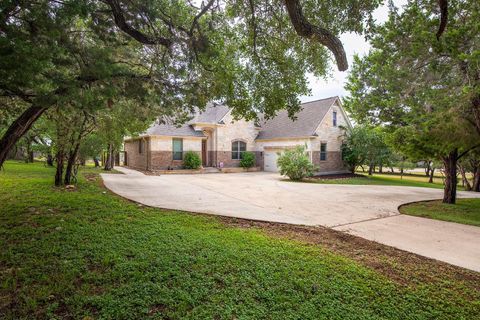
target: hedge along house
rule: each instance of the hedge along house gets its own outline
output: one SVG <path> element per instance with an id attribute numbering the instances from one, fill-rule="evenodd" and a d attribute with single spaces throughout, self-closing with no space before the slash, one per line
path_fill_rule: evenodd
<path id="1" fill-rule="evenodd" d="M 274 118 L 257 123 L 253 121 L 235 120 L 231 114 L 231 110 L 226 105 L 219 105 L 209 104 L 205 110 L 196 114 L 189 122 L 179 127 L 167 124 L 154 124 L 143 134 L 138 137 L 125 139 L 126 162 L 129 167 L 144 170 L 160 170 L 181 168 L 183 164 L 183 154 L 187 151 L 197 152 L 201 158 L 203 167 L 238 167 L 244 151 L 255 152 L 257 166 L 266 171 L 277 172 L 278 168 L 276 162 L 279 153 L 286 149 L 301 145 L 305 145 L 311 160 L 318 167 L 320 172 L 331 173 L 346 171 L 341 155 L 341 148 L 343 133 L 342 127 L 347 127 L 351 126 L 338 97 L 332 97 L 301 104 L 302 109 L 296 115 L 295 121 L 289 118 L 286 111 L 279 112 Z"/>

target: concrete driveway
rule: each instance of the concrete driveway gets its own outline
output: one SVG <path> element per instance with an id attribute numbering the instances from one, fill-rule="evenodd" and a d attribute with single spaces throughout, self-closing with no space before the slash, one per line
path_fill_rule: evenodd
<path id="1" fill-rule="evenodd" d="M 115 168 L 126 174 L 102 174 L 106 188 L 124 197 L 150 206 L 265 221 L 307 225 L 321 225 L 357 235 L 361 237 L 429 257 L 474 270 L 480 271 L 480 228 L 476 227 L 415 217 L 400 215 L 397 208 L 401 204 L 419 200 L 438 199 L 442 197 L 442 190 L 425 188 L 386 186 L 329 185 L 307 183 L 297 183 L 282 181 L 278 174 L 261 172 L 255 173 L 146 176 L 139 172 L 123 168 Z M 475 197 L 479 194 L 459 192 L 459 197 Z"/>

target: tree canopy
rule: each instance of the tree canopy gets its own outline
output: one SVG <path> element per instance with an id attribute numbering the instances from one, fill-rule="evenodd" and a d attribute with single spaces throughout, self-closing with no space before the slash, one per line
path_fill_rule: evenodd
<path id="1" fill-rule="evenodd" d="M 6 152 L 47 109 L 56 105 L 77 105 L 84 109 L 84 103 L 114 106 L 119 99 L 141 104 L 157 115 L 183 120 L 196 107 L 203 108 L 207 101 L 221 101 L 232 107 L 235 116 L 253 119 L 260 110 L 268 117 L 272 116 L 280 109 L 287 109 L 292 116 L 299 108 L 298 96 L 308 93 L 306 73 L 322 76 L 328 74 L 331 51 L 339 69 L 347 69 L 344 49 L 337 36 L 346 31 L 362 32 L 366 28 L 371 12 L 380 4 L 379 0 L 310 1 L 287 0 L 283 2 L 267 0 L 233 1 L 204 1 L 197 6 L 188 1 L 93 0 L 89 1 L 65 0 L 61 1 L 51 0 L 27 1 L 3 0 L 0 19 L 0 104 L 16 104 L 22 111 L 8 128 L 0 142 L 0 164 L 4 162 Z"/>
<path id="2" fill-rule="evenodd" d="M 356 57 L 346 88 L 351 92 L 351 97 L 346 100 L 345 107 L 359 123 L 383 124 L 393 130 L 397 148 L 408 155 L 422 154 L 430 158 L 443 159 L 447 177 L 445 202 L 455 202 L 456 175 L 456 161 L 480 143 L 480 2 L 472 0 L 449 1 L 448 24 L 441 37 L 435 37 L 435 31 L 438 27 L 438 15 L 431 15 L 438 10 L 436 1 L 409 1 L 401 14 L 396 8 L 392 8 L 389 19 L 384 25 L 376 27 L 371 37 L 372 49 L 367 56 L 361 59 Z"/>

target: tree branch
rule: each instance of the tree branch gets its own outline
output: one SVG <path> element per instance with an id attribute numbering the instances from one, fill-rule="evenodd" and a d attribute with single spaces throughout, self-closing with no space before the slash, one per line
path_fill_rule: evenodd
<path id="1" fill-rule="evenodd" d="M 445 30 L 447 24 L 448 18 L 448 0 L 437 0 L 440 10 L 440 24 L 437 32 L 436 35 L 438 41 Z"/>
<path id="2" fill-rule="evenodd" d="M 299 2 L 301 0 L 285 0 L 285 4 L 291 21 L 297 34 L 301 36 L 318 42 L 325 46 L 332 52 L 335 57 L 339 71 L 344 71 L 348 69 L 348 63 L 342 43 L 336 36 L 326 29 L 312 24 L 304 17 L 301 6 Z"/>
<path id="3" fill-rule="evenodd" d="M 190 30 L 190 35 L 193 34 L 193 30 L 196 26 L 198 30 L 198 23 L 199 19 L 210 9 L 213 4 L 214 4 L 215 0 L 210 0 L 201 10 L 194 18 Z"/>
<path id="4" fill-rule="evenodd" d="M 480 147 L 480 144 L 473 146 L 469 148 L 463 152 L 459 155 L 458 154 L 457 160 L 459 160 L 460 159 L 471 151 L 475 149 Z"/>
<path id="5" fill-rule="evenodd" d="M 115 23 L 119 29 L 126 33 L 139 42 L 148 45 L 161 45 L 167 47 L 167 48 L 171 46 L 172 42 L 169 38 L 159 37 L 154 38 L 143 33 L 129 25 L 126 20 L 121 7 L 118 0 L 104 0 L 110 7 L 113 14 Z"/>

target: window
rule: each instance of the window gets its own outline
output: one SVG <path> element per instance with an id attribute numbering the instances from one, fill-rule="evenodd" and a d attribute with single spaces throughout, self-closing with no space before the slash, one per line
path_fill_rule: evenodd
<path id="1" fill-rule="evenodd" d="M 327 144 L 325 143 L 321 143 L 320 150 L 320 159 L 321 161 L 325 161 L 327 158 Z"/>
<path id="2" fill-rule="evenodd" d="M 335 111 L 333 111 L 333 126 L 336 127 L 337 125 L 337 112 Z"/>
<path id="3" fill-rule="evenodd" d="M 143 153 L 144 143 L 145 142 L 141 139 L 139 139 L 138 142 L 138 153 L 141 154 Z"/>
<path id="4" fill-rule="evenodd" d="M 238 160 L 242 159 L 243 155 L 243 151 L 244 153 L 246 150 L 246 143 L 242 141 L 233 141 L 232 144 L 232 159 L 234 160 Z"/>
<path id="5" fill-rule="evenodd" d="M 176 138 L 172 139 L 173 158 L 173 160 L 182 160 L 183 158 L 183 139 L 174 139 Z"/>

